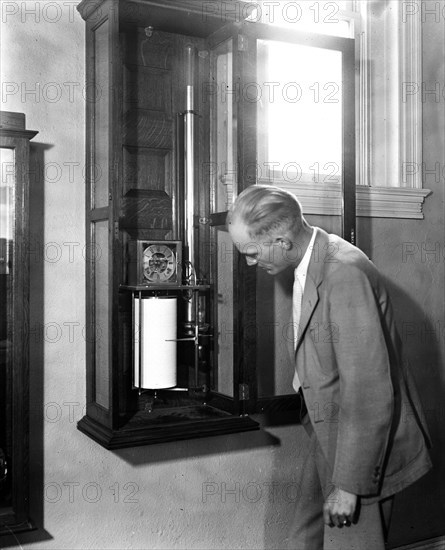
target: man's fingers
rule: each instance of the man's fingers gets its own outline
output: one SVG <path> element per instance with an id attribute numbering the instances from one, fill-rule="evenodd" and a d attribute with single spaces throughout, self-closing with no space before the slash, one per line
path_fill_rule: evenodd
<path id="1" fill-rule="evenodd" d="M 355 518 L 357 510 L 357 496 L 337 488 L 334 488 L 334 490 L 330 492 L 324 504 L 323 508 L 324 524 L 331 526 L 335 526 L 339 528 L 348 527 L 352 524 Z"/>
<path id="2" fill-rule="evenodd" d="M 337 527 L 343 527 L 343 521 L 341 517 L 337 514 L 331 514 L 331 517 L 334 523 Z"/>
<path id="3" fill-rule="evenodd" d="M 342 525 L 342 521 L 338 514 L 333 511 L 329 505 L 327 505 L 324 509 L 324 520 L 325 524 L 331 527 L 341 527 Z"/>
<path id="4" fill-rule="evenodd" d="M 330 527 L 333 527 L 334 525 L 333 521 L 332 523 L 329 507 L 329 506 L 325 504 L 323 508 L 324 523 Z"/>
<path id="5" fill-rule="evenodd" d="M 345 515 L 342 515 L 339 517 L 340 521 L 340 527 L 348 527 L 351 525 L 351 521 L 349 517 Z"/>
<path id="6" fill-rule="evenodd" d="M 332 509 L 329 505 L 325 505 L 323 510 L 324 522 L 327 525 L 331 527 L 335 526 L 339 528 L 347 527 L 351 527 L 352 521 L 350 515 L 344 514 L 340 514 Z"/>

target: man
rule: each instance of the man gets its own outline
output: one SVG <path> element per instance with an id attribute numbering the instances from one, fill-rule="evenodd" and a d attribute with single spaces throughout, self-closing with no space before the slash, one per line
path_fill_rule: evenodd
<path id="1" fill-rule="evenodd" d="M 297 505 L 295 522 L 290 539 L 290 546 L 297 549 L 317 550 L 323 548 L 324 524 L 334 527 L 325 534 L 335 548 L 383 550 L 394 495 L 426 473 L 431 467 L 427 446 L 427 432 L 419 401 L 409 375 L 402 365 L 399 342 L 389 297 L 377 269 L 362 251 L 340 238 L 309 225 L 302 215 L 300 204 L 294 195 L 277 187 L 254 185 L 240 194 L 228 215 L 228 227 L 232 240 L 249 265 L 256 265 L 273 276 L 290 269 L 294 270 L 293 301 L 294 339 L 291 352 L 295 360 L 294 389 L 299 392 L 305 405 L 302 421 L 309 440 L 301 446 L 308 451 L 301 477 L 301 487 L 307 488 Z"/>

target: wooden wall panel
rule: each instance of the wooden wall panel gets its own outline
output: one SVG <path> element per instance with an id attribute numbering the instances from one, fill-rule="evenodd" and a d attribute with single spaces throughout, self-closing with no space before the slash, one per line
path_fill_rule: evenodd
<path id="1" fill-rule="evenodd" d="M 120 227 L 130 232 L 137 233 L 139 229 L 172 230 L 172 203 L 170 198 L 164 191 L 142 190 L 132 190 L 123 198 L 120 219 Z"/>
<path id="2" fill-rule="evenodd" d="M 125 195 L 130 191 L 136 189 L 142 189 L 164 191 L 171 196 L 172 177 L 171 172 L 172 154 L 170 150 L 164 149 L 156 149 L 141 147 L 132 147 L 124 146 L 123 151 L 124 172 L 123 173 L 123 194 Z"/>
<path id="3" fill-rule="evenodd" d="M 143 28 L 139 28 L 137 32 L 132 31 L 126 35 L 126 45 L 125 59 L 127 64 L 171 70 L 173 63 L 173 55 L 175 40 L 175 35 L 167 33 L 155 31 L 151 37 L 147 37 Z"/>
<path id="4" fill-rule="evenodd" d="M 166 149 L 172 150 L 173 140 L 173 121 L 169 116 L 161 112 L 138 109 L 132 109 L 125 114 L 124 127 L 124 145 Z"/>
<path id="5" fill-rule="evenodd" d="M 170 115 L 172 111 L 171 82 L 171 71 L 165 69 L 161 69 L 149 67 L 143 67 L 135 65 L 126 65 L 124 73 L 124 90 L 126 107 L 130 108 L 135 106 L 137 108 L 163 112 Z"/>

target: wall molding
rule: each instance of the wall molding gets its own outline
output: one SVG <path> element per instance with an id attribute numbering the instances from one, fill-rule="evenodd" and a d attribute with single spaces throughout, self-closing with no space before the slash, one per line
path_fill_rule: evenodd
<path id="1" fill-rule="evenodd" d="M 427 189 L 395 187 L 369 187 L 357 186 L 356 191 L 357 203 L 356 201 L 357 216 L 368 217 L 400 218 L 415 219 L 424 219 L 423 206 L 426 197 L 432 192 Z"/>
<path id="2" fill-rule="evenodd" d="M 427 189 L 396 187 L 380 187 L 356 186 L 356 217 L 418 219 L 424 219 L 423 206 L 426 197 L 432 193 Z M 258 183 L 276 185 L 293 193 L 301 202 L 304 214 L 327 215 L 341 215 L 342 209 L 342 196 L 340 184 L 325 184 L 291 183 L 286 181 L 261 179 Z"/>

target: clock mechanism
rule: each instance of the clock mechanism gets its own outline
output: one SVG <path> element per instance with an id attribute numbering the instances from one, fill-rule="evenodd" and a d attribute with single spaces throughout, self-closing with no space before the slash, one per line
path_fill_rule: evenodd
<path id="1" fill-rule="evenodd" d="M 181 283 L 180 269 L 181 261 L 181 241 L 152 241 L 138 240 L 136 241 L 131 241 L 129 247 L 129 284 L 140 285 L 177 285 Z"/>
<path id="2" fill-rule="evenodd" d="M 176 257 L 175 253 L 170 246 L 162 244 L 152 244 L 147 246 L 143 252 L 143 275 L 146 280 L 152 283 L 163 283 L 168 281 L 175 276 L 177 265 Z"/>

